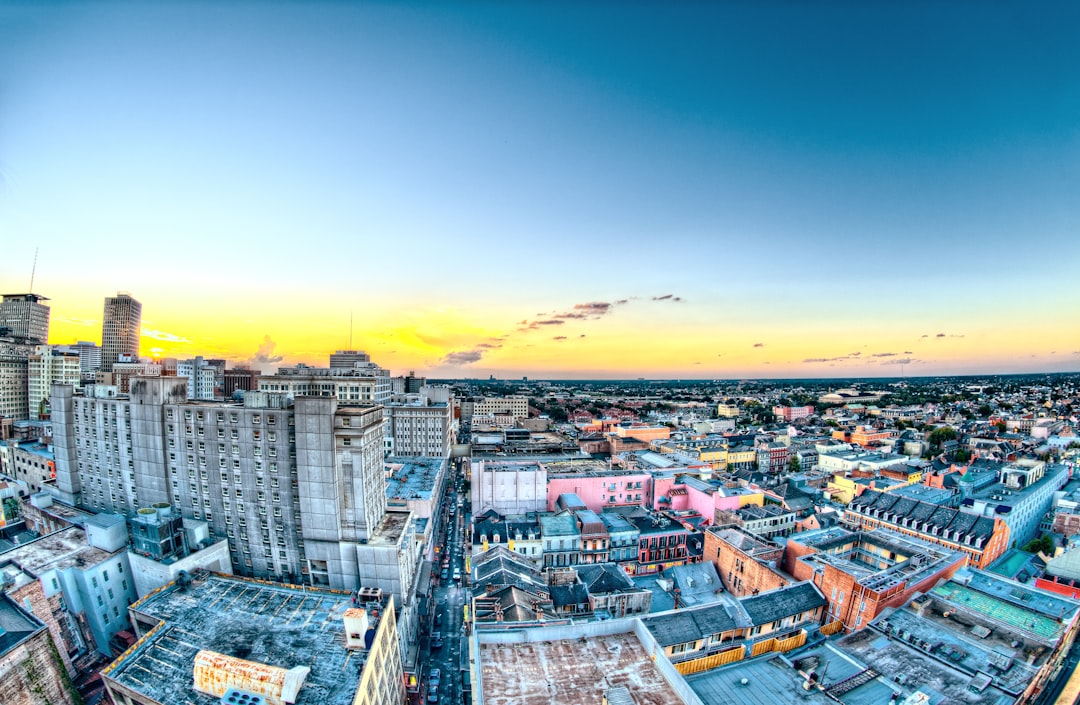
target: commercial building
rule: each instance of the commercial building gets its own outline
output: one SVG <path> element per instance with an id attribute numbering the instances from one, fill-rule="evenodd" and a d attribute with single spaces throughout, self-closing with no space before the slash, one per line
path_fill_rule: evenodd
<path id="1" fill-rule="evenodd" d="M 81 364 L 78 355 L 64 351 L 62 346 L 37 345 L 27 359 L 27 393 L 28 413 L 30 418 L 39 419 L 48 418 L 50 389 L 53 384 L 79 385 L 81 381 Z"/>
<path id="2" fill-rule="evenodd" d="M 137 360 L 140 352 L 141 314 L 142 304 L 127 293 L 120 292 L 114 297 L 106 297 L 103 314 L 101 371 L 112 372 L 113 366 L 122 356 L 127 356 L 132 360 Z"/>
<path id="3" fill-rule="evenodd" d="M 1009 547 L 1010 531 L 1000 515 L 986 516 L 918 500 L 867 489 L 850 503 L 845 514 L 845 522 L 855 530 L 867 531 L 882 527 L 952 550 L 961 551 L 966 557 L 968 566 L 984 567 L 996 560 Z"/>
<path id="4" fill-rule="evenodd" d="M 182 702 L 197 705 L 218 705 L 231 692 L 249 696 L 236 702 L 288 703 L 298 705 L 401 705 L 405 699 L 403 674 L 393 602 L 377 590 L 352 593 L 270 584 L 214 574 L 201 574 L 177 581 L 130 606 L 130 617 L 140 638 L 132 648 L 102 672 L 112 702 L 124 705 L 169 705 Z"/>
<path id="5" fill-rule="evenodd" d="M 342 404 L 359 405 L 385 404 L 391 400 L 392 386 L 389 371 L 367 361 L 367 363 L 357 363 L 357 367 L 340 367 L 318 368 L 301 365 L 295 367 L 281 368 L 273 375 L 261 375 L 258 390 L 270 392 L 282 392 L 292 399 L 301 396 L 332 397 Z"/>
<path id="6" fill-rule="evenodd" d="M 926 591 L 943 578 L 948 578 L 965 564 L 965 556 L 958 551 L 948 550 L 883 529 L 866 532 L 851 532 L 839 527 L 806 532 L 790 537 L 784 555 L 784 569 L 797 580 L 809 580 L 819 587 L 828 602 L 827 622 L 841 622 L 846 630 L 856 630 L 864 627 L 886 608 L 899 606 L 917 593 Z"/>
<path id="7" fill-rule="evenodd" d="M 548 473 L 544 464 L 534 461 L 474 460 L 471 464 L 471 509 L 474 516 L 492 509 L 500 515 L 522 514 L 547 511 L 548 502 Z"/>
<path id="8" fill-rule="evenodd" d="M 990 705 L 1034 703 L 1063 666 L 1075 639 L 1080 603 L 980 570 L 964 568 L 898 607 L 884 612 L 865 629 L 849 634 L 835 644 L 847 657 L 861 662 L 878 673 L 891 675 L 908 702 L 959 702 Z"/>
<path id="9" fill-rule="evenodd" d="M 19 339 L 11 338 L 0 338 L 0 417 L 7 417 L 15 421 L 30 419 L 28 397 L 28 360 L 33 351 L 33 346 Z"/>
<path id="10" fill-rule="evenodd" d="M 774 417 L 779 421 L 789 422 L 798 419 L 806 418 L 812 416 L 815 410 L 814 406 L 809 405 L 795 407 L 785 406 L 774 406 L 772 410 Z"/>
<path id="11" fill-rule="evenodd" d="M 726 591 L 736 597 L 762 593 L 788 585 L 790 580 L 778 572 L 777 567 L 783 555 L 783 549 L 773 544 L 763 542 L 760 538 L 736 528 L 709 527 L 704 533 L 703 560 L 713 563 Z"/>
<path id="12" fill-rule="evenodd" d="M 177 360 L 176 376 L 187 378 L 188 389 L 187 394 L 188 398 L 194 400 L 209 400 L 215 398 L 218 385 L 218 368 L 200 356 L 186 360 Z"/>
<path id="13" fill-rule="evenodd" d="M 408 400 L 403 403 L 389 402 L 384 405 L 385 432 L 384 449 L 387 454 L 400 457 L 419 456 L 447 458 L 455 441 L 454 422 L 451 403 L 430 401 L 424 393 L 408 395 Z"/>
<path id="14" fill-rule="evenodd" d="M 46 297 L 30 293 L 4 294 L 0 300 L 0 337 L 9 337 L 28 343 L 47 344 L 50 320 L 50 307 L 42 302 L 50 299 Z"/>

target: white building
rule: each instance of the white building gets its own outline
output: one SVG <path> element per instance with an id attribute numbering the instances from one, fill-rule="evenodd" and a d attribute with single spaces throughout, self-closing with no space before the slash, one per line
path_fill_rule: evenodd
<path id="1" fill-rule="evenodd" d="M 547 468 L 537 461 L 508 462 L 479 460 L 471 463 L 471 500 L 473 517 L 491 509 L 502 515 L 525 514 L 529 512 L 541 512 L 547 510 Z"/>
<path id="2" fill-rule="evenodd" d="M 114 364 L 119 360 L 121 355 L 128 355 L 137 360 L 139 355 L 141 328 L 141 303 L 127 293 L 119 292 L 116 297 L 106 297 L 104 305 L 102 335 L 102 362 L 101 369 L 106 372 L 111 372 Z"/>
<path id="3" fill-rule="evenodd" d="M 301 396 L 331 397 L 342 404 L 357 405 L 385 404 L 389 402 L 392 394 L 392 384 L 389 371 L 371 363 L 359 363 L 354 368 L 317 368 L 301 365 L 291 368 L 279 368 L 277 375 L 266 375 L 259 378 L 259 391 L 280 392 L 294 399 Z"/>
<path id="4" fill-rule="evenodd" d="M 455 441 L 455 433 L 451 404 L 444 402 L 432 402 L 423 394 L 406 395 L 406 401 L 402 403 L 389 403 L 384 406 L 385 427 L 384 452 L 388 455 L 411 457 L 449 457 L 451 447 Z"/>
<path id="5" fill-rule="evenodd" d="M 176 364 L 176 376 L 187 378 L 188 392 L 189 399 L 204 400 L 214 399 L 217 380 L 217 368 L 209 364 L 201 356 L 197 356 L 193 359 L 187 360 L 178 360 Z"/>
<path id="6" fill-rule="evenodd" d="M 27 381 L 28 411 L 31 418 L 41 418 L 47 408 L 50 391 L 53 384 L 79 385 L 81 380 L 81 366 L 79 356 L 65 351 L 59 346 L 39 345 L 34 347 L 33 353 L 28 357 Z"/>

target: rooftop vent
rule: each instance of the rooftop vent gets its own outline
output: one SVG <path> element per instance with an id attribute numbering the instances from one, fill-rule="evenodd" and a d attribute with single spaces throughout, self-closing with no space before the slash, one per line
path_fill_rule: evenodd
<path id="1" fill-rule="evenodd" d="M 229 689 L 222 697 L 220 701 L 221 705 L 266 705 L 266 699 L 262 696 L 235 689 Z"/>

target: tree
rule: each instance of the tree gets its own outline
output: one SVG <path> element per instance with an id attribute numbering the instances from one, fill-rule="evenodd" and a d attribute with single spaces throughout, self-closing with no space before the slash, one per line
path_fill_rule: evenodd
<path id="1" fill-rule="evenodd" d="M 978 411 L 980 417 L 989 417 L 993 411 L 989 405 L 985 403 L 979 406 Z"/>
<path id="2" fill-rule="evenodd" d="M 1042 553 L 1052 556 L 1055 548 L 1053 540 L 1049 535 L 1044 535 L 1039 538 L 1031 541 L 1024 546 L 1022 550 L 1032 553 Z"/>
<path id="3" fill-rule="evenodd" d="M 931 446 L 939 447 L 945 442 L 951 440 L 955 440 L 957 436 L 955 429 L 947 426 L 942 426 L 931 431 L 928 437 L 928 441 Z"/>
<path id="4" fill-rule="evenodd" d="M 788 472 L 793 473 L 798 473 L 801 468 L 801 464 L 798 455 L 791 455 L 789 459 L 788 468 Z"/>

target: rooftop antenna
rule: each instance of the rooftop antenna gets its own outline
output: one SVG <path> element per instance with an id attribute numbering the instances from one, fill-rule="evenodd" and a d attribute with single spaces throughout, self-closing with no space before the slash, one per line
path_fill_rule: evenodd
<path id="1" fill-rule="evenodd" d="M 36 263 L 38 255 L 38 249 L 40 248 L 35 248 L 34 260 L 33 261 L 32 270 L 29 289 L 28 293 L 32 293 L 34 280 L 36 272 Z"/>

